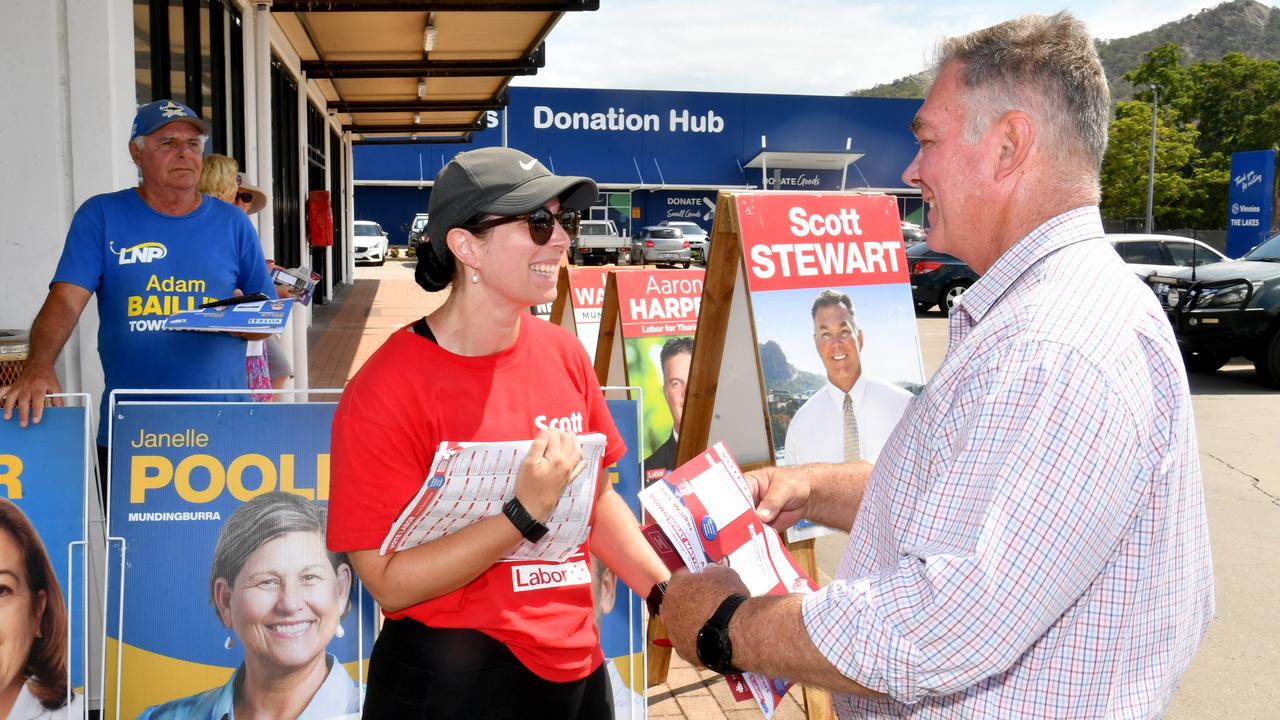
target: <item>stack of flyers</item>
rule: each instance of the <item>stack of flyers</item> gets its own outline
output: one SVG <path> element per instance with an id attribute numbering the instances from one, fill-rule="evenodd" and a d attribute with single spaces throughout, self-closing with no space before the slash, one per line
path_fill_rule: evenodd
<path id="1" fill-rule="evenodd" d="M 515 482 L 532 440 L 499 442 L 442 442 L 434 457 L 431 469 L 418 492 L 391 526 L 380 548 L 381 554 L 400 551 L 449 535 L 488 516 L 500 514 L 504 503 L 515 496 Z M 579 436 L 585 468 L 569 482 L 546 523 L 549 533 L 535 544 L 525 539 L 504 557 L 504 561 L 544 560 L 562 562 L 578 551 L 590 530 L 591 513 L 607 439 L 599 432 Z"/>
<path id="2" fill-rule="evenodd" d="M 258 333 L 278 334 L 284 331 L 293 303 L 284 299 L 270 300 L 260 293 L 248 296 L 238 297 L 207 304 L 196 309 L 176 312 L 166 317 L 162 326 L 163 330 L 183 330 L 203 332 Z"/>
<path id="3" fill-rule="evenodd" d="M 674 565 L 673 555 L 678 556 L 680 564 L 698 573 L 709 564 L 725 565 L 737 572 L 753 596 L 814 591 L 817 586 L 804 573 L 784 546 L 775 530 L 762 522 L 756 514 L 751 490 L 739 467 L 722 443 L 718 443 L 640 492 L 641 503 L 660 529 L 660 534 L 646 527 L 645 536 L 669 565 Z M 770 718 L 790 686 L 789 681 L 768 678 L 754 673 L 725 676 L 734 697 L 740 701 L 753 696 L 766 718 Z"/>

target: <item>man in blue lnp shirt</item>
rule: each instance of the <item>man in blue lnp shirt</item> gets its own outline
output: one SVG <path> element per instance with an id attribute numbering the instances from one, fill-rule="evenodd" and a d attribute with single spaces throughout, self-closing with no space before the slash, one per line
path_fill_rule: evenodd
<path id="1" fill-rule="evenodd" d="M 115 388 L 246 390 L 245 340 L 263 337 L 161 330 L 166 315 L 240 293 L 274 293 L 256 232 L 240 209 L 199 193 L 196 188 L 210 126 L 185 105 L 161 99 L 137 109 L 128 149 L 143 178 L 138 187 L 90 197 L 76 211 L 48 295 L 31 328 L 31 351 L 21 376 L 12 386 L 0 389 L 6 422 L 17 412 L 20 425 L 40 421 L 46 394 L 62 391 L 53 364 L 92 295 L 97 293 L 100 322 L 98 341 L 105 381 L 98 438 L 100 462 L 105 460 L 108 397 Z M 238 395 L 209 397 L 202 399 L 243 399 Z"/>

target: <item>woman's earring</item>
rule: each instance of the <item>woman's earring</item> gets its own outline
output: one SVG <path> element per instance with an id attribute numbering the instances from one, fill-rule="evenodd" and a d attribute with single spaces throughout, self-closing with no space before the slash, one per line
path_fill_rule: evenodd
<path id="1" fill-rule="evenodd" d="M 471 276 L 471 282 L 474 284 L 479 283 L 480 279 L 478 272 L 474 272 Z"/>
<path id="2" fill-rule="evenodd" d="M 345 635 L 345 631 L 342 625 L 340 623 L 337 627 L 335 635 L 339 638 L 343 638 Z"/>
<path id="3" fill-rule="evenodd" d="M 37 638 L 41 638 L 43 637 L 42 630 L 38 629 L 37 630 L 35 636 Z"/>
<path id="4" fill-rule="evenodd" d="M 228 635 L 225 640 L 223 645 L 224 649 L 228 650 L 232 649 L 233 645 L 233 641 L 230 635 Z"/>

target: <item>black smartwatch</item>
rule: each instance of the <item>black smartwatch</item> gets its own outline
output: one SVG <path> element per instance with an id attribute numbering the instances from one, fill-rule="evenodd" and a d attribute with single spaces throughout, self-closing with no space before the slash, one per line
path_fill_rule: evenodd
<path id="1" fill-rule="evenodd" d="M 548 533 L 549 528 L 534 518 L 519 501 L 517 497 L 513 497 L 503 505 L 503 513 L 512 523 L 525 539 L 532 543 L 536 543 Z"/>
<path id="2" fill-rule="evenodd" d="M 733 653 L 728 627 L 732 616 L 743 602 L 748 598 L 744 595 L 734 594 L 725 599 L 698 633 L 696 640 L 696 649 L 699 661 L 707 668 L 721 674 L 737 673 L 742 672 L 732 665 Z"/>
<path id="3" fill-rule="evenodd" d="M 655 584 L 648 595 L 646 601 L 649 614 L 652 618 L 660 616 L 660 610 L 668 584 L 667 580 Z"/>

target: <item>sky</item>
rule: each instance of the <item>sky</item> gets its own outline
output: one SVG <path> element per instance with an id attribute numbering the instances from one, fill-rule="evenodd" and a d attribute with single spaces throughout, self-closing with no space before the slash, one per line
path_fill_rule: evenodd
<path id="1" fill-rule="evenodd" d="M 976 0 L 972 2 L 866 2 L 847 0 L 602 0 L 598 11 L 566 13 L 547 39 L 547 64 L 533 77 L 517 77 L 512 85 L 521 86 L 826 95 L 838 95 L 890 81 L 927 68 L 937 43 L 946 36 L 963 34 L 1030 12 L 1050 14 L 1066 8 L 1084 21 L 1097 39 L 1111 39 L 1136 34 L 1220 4 L 1203 0 L 1093 0 L 1065 3 L 1040 0 Z"/>

